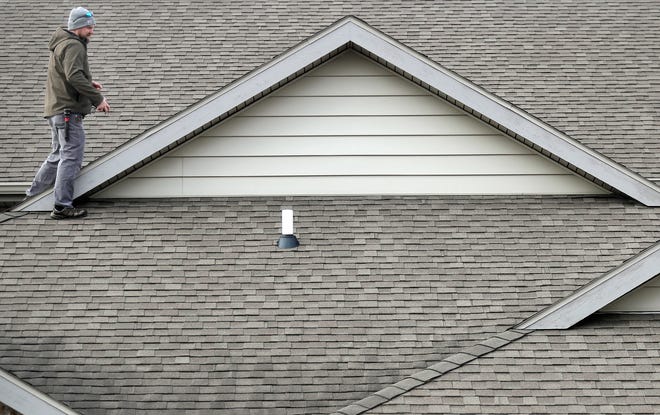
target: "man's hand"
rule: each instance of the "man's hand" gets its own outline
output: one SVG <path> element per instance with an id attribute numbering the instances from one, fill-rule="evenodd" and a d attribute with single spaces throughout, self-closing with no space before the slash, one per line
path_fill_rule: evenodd
<path id="1" fill-rule="evenodd" d="M 100 82 L 92 81 L 92 85 L 95 89 L 100 90 L 104 89 L 103 88 L 102 84 L 98 83 Z"/>
<path id="2" fill-rule="evenodd" d="M 110 107 L 108 103 L 107 99 L 104 98 L 101 104 L 99 104 L 96 108 L 97 111 L 105 112 L 106 113 L 110 112 Z"/>

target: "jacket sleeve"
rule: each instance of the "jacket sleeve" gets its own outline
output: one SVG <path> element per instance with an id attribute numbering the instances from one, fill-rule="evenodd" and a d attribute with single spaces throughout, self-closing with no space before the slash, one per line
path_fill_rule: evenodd
<path id="1" fill-rule="evenodd" d="M 100 105 L 104 98 L 100 92 L 92 86 L 92 80 L 86 76 L 86 53 L 84 46 L 71 43 L 64 48 L 62 59 L 62 67 L 66 78 L 70 85 L 72 85 L 80 95 L 85 95 L 90 99 L 94 106 Z"/>

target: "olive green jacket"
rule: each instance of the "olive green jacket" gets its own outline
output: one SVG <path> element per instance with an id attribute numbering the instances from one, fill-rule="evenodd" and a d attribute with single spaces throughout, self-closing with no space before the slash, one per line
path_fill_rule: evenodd
<path id="1" fill-rule="evenodd" d="M 92 78 L 88 62 L 86 40 L 82 39 L 76 35 L 62 28 L 58 28 L 52 36 L 49 45 L 51 53 L 49 63 L 45 97 L 44 116 L 48 117 L 63 113 L 66 108 L 74 112 L 84 114 L 89 114 L 94 106 L 101 104 L 104 98 L 102 94 L 92 86 Z"/>

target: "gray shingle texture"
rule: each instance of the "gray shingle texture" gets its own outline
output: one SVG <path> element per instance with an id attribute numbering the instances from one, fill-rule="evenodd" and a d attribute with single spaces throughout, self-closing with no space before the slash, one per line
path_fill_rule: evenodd
<path id="1" fill-rule="evenodd" d="M 492 353 L 478 359 L 446 375 L 365 413 L 370 414 L 435 413 L 498 413 L 529 413 L 562 414 L 571 413 L 656 414 L 660 403 L 660 375 L 656 368 L 660 349 L 660 316 L 597 315 L 569 330 L 536 331 Z"/>
<path id="2" fill-rule="evenodd" d="M 496 336 L 491 338 L 458 353 L 447 357 L 440 362 L 433 365 L 428 368 L 416 373 L 405 379 L 385 388 L 371 396 L 338 411 L 334 415 L 363 414 L 387 402 L 402 396 L 428 382 L 441 377 L 443 375 L 475 360 L 476 358 L 492 352 L 498 348 L 508 345 L 510 341 L 502 341 L 501 337 Z M 495 347 L 486 346 L 486 344 L 493 344 L 493 339 L 498 343 Z M 511 339 L 518 339 L 517 335 Z"/>
<path id="3" fill-rule="evenodd" d="M 89 48 L 93 75 L 104 84 L 114 111 L 108 116 L 96 115 L 87 119 L 88 140 L 87 163 L 221 88 L 345 16 L 354 15 L 401 42 L 647 178 L 660 178 L 660 141 L 656 135 L 660 127 L 660 74 L 660 11 L 655 0 L 629 1 L 474 1 L 445 1 L 440 4 L 426 1 L 268 1 L 264 2 L 203 0 L 191 2 L 130 0 L 89 1 L 86 5 L 97 13 L 97 32 Z M 55 26 L 65 22 L 69 10 L 59 2 L 20 2 L 3 3 L 4 42 L 0 46 L 0 112 L 5 120 L 0 138 L 4 149 L 0 161 L 5 181 L 30 181 L 49 146 L 48 130 L 41 117 L 48 39 Z"/>
<path id="4" fill-rule="evenodd" d="M 490 338 L 513 340 L 519 335 L 506 329 L 626 260 L 659 239 L 658 211 L 618 197 L 304 197 L 296 198 L 240 198 L 110 201 L 89 202 L 90 217 L 75 222 L 51 221 L 46 213 L 32 213 L 0 223 L 0 366 L 84 414 L 169 413 L 326 414 L 348 406 Z M 274 246 L 280 231 L 280 209 L 293 207 L 300 249 L 280 251 Z"/>

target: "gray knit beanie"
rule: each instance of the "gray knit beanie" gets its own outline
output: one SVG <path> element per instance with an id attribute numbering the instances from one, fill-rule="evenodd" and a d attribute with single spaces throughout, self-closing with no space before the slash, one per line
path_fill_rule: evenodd
<path id="1" fill-rule="evenodd" d="M 96 24 L 94 17 L 92 12 L 82 7 L 76 7 L 71 10 L 68 21 L 68 29 L 73 30 L 88 26 L 92 26 Z"/>

